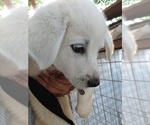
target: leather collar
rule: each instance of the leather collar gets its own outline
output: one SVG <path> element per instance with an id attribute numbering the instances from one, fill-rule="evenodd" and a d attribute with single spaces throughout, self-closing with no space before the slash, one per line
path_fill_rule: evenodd
<path id="1" fill-rule="evenodd" d="M 45 70 L 38 75 L 35 79 L 43 86 L 54 95 L 57 96 L 63 96 L 69 94 L 71 90 L 72 91 L 75 88 L 65 76 L 63 73 L 58 70 L 53 66 L 51 66 L 51 67 Z"/>

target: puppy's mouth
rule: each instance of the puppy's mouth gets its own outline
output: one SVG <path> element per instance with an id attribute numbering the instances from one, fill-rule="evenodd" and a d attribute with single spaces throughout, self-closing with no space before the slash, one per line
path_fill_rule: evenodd
<path id="1" fill-rule="evenodd" d="M 78 92 L 82 95 L 86 94 L 84 93 L 86 92 L 82 89 L 78 89 Z"/>

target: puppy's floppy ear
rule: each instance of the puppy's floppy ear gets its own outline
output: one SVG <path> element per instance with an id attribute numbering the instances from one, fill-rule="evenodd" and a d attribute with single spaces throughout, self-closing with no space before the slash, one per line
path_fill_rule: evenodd
<path id="1" fill-rule="evenodd" d="M 138 47 L 136 43 L 136 41 L 133 35 L 125 24 L 123 19 L 122 28 L 122 33 L 123 31 L 122 40 L 122 45 L 124 52 L 124 56 L 130 61 L 134 60 L 133 59 L 134 54 L 136 54 L 137 48 Z"/>
<path id="2" fill-rule="evenodd" d="M 58 53 L 61 43 L 63 40 L 67 27 L 67 25 L 68 19 L 63 19 L 66 18 L 62 16 L 61 13 L 57 10 L 52 10 L 52 12 L 49 12 L 46 13 L 47 10 L 42 10 L 43 9 L 39 10 L 38 11 L 33 17 L 29 19 L 29 53 L 39 66 L 39 70 L 43 70 L 47 68 L 52 65 Z M 50 9 L 48 10 L 49 11 L 50 11 Z M 53 7 L 52 9 L 54 9 Z"/>
<path id="3" fill-rule="evenodd" d="M 114 49 L 114 46 L 112 37 L 108 29 L 106 32 L 105 41 L 104 46 L 105 44 L 106 52 L 106 56 L 109 61 L 111 61 L 111 57 L 113 53 Z"/>

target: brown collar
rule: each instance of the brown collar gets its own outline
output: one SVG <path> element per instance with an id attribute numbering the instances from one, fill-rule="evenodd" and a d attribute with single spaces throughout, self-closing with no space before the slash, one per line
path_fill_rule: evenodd
<path id="1" fill-rule="evenodd" d="M 49 91 L 54 95 L 57 96 L 63 96 L 70 93 L 70 91 L 71 91 L 75 88 L 64 75 L 64 74 L 55 68 L 53 67 L 51 67 L 41 73 L 36 77 L 36 80 L 42 85 Z"/>

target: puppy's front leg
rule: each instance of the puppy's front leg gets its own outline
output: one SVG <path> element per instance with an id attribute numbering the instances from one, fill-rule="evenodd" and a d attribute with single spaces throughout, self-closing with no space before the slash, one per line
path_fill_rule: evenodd
<path id="1" fill-rule="evenodd" d="M 70 103 L 69 98 L 69 96 L 68 95 L 64 95 L 66 96 L 57 97 L 58 100 L 64 113 L 66 116 L 67 117 L 74 122 L 75 125 L 76 125 L 76 123 L 72 112 Z"/>
<path id="2" fill-rule="evenodd" d="M 92 106 L 93 98 L 92 99 L 93 92 L 93 88 L 88 88 L 84 90 L 85 92 L 84 96 L 83 94 L 82 96 L 78 91 L 77 96 L 77 105 L 76 110 L 78 114 L 81 118 L 85 118 L 88 117 L 88 116 L 92 110 Z"/>

